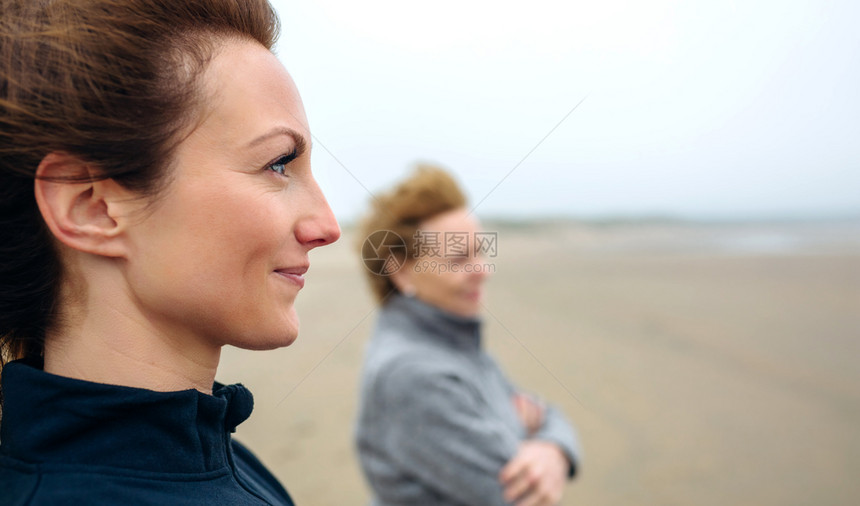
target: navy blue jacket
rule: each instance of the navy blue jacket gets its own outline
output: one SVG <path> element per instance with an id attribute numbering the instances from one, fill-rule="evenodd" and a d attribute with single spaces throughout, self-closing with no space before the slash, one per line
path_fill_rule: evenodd
<path id="1" fill-rule="evenodd" d="M 254 400 L 249 391 L 239 384 L 227 386 L 216 384 L 212 396 L 193 390 L 164 392 L 87 382 L 45 373 L 37 361 L 15 361 L 4 366 L 2 376 L 3 406 L 0 424 L 0 505 L 158 505 L 294 505 L 283 487 L 247 449 L 230 438 L 235 427 L 250 416 Z"/>

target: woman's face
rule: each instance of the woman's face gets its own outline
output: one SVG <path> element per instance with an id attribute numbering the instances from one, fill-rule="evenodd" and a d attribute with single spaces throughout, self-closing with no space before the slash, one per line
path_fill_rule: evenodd
<path id="1" fill-rule="evenodd" d="M 422 223 L 418 233 L 426 238 L 438 238 L 439 245 L 445 245 L 446 237 L 466 237 L 468 247 L 459 254 L 457 247 L 441 251 L 441 256 L 421 256 L 408 262 L 395 275 L 401 291 L 414 291 L 415 298 L 459 316 L 472 317 L 479 314 L 482 300 L 484 282 L 487 276 L 486 267 L 475 253 L 474 242 L 476 233 L 480 231 L 478 222 L 466 209 L 462 208 L 443 213 Z"/>
<path id="2" fill-rule="evenodd" d="M 148 323 L 158 331 L 180 339 L 196 339 L 212 345 L 229 344 L 248 349 L 266 349 L 289 345 L 296 338 L 299 324 L 293 305 L 309 265 L 309 250 L 338 240 L 340 231 L 328 205 L 312 175 L 310 164 L 310 136 L 302 101 L 289 75 L 273 54 L 257 43 L 232 39 L 216 53 L 203 76 L 203 116 L 198 126 L 179 144 L 167 188 L 129 233 L 132 251 L 125 264 L 129 292 Z"/>

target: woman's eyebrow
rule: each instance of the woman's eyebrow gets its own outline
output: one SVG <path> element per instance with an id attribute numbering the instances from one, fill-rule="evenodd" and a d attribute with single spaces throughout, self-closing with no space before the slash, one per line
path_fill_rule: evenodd
<path id="1" fill-rule="evenodd" d="M 291 137 L 295 144 L 295 150 L 297 154 L 302 154 L 307 147 L 307 142 L 303 136 L 294 130 L 286 127 L 276 127 L 266 133 L 256 138 L 249 143 L 248 147 L 254 147 L 274 137 L 283 136 L 283 135 Z"/>

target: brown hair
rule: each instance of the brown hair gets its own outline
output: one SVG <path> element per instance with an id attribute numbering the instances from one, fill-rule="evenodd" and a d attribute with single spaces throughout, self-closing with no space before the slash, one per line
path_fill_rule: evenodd
<path id="1" fill-rule="evenodd" d="M 219 45 L 226 38 L 247 38 L 271 49 L 279 31 L 277 15 L 266 0 L 0 0 L 0 231 L 0 367 L 9 360 L 42 354 L 45 331 L 56 323 L 62 266 L 35 200 L 33 187 L 36 170 L 44 156 L 52 152 L 66 152 L 90 164 L 96 172 L 94 179 L 113 179 L 144 197 L 155 197 L 168 181 L 173 152 L 183 133 L 195 122 L 201 98 L 199 79 Z"/>
<path id="2" fill-rule="evenodd" d="M 455 179 L 444 168 L 427 164 L 417 164 L 413 173 L 388 192 L 377 196 L 374 200 L 369 215 L 363 220 L 359 229 L 359 236 L 362 258 L 369 258 L 371 245 L 367 238 L 378 231 L 393 231 L 406 245 L 405 255 L 397 260 L 402 262 L 415 257 L 415 235 L 425 221 L 445 212 L 465 207 L 467 200 Z M 384 303 L 390 293 L 398 291 L 389 275 L 381 274 L 365 269 L 371 289 L 378 302 Z"/>

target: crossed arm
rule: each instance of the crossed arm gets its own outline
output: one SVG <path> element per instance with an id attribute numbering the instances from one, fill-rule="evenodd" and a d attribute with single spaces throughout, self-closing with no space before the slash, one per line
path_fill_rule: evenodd
<path id="1" fill-rule="evenodd" d="M 560 414 L 530 398 L 511 395 L 511 401 L 531 438 L 522 440 L 502 421 L 488 415 L 480 395 L 473 387 L 454 374 L 408 376 L 397 381 L 388 400 L 397 408 L 389 411 L 393 423 L 386 436 L 393 447 L 398 449 L 398 465 L 435 492 L 455 502 L 469 505 L 508 506 L 551 506 L 560 501 L 566 479 L 572 474 L 575 444 L 571 430 Z"/>

